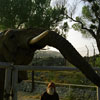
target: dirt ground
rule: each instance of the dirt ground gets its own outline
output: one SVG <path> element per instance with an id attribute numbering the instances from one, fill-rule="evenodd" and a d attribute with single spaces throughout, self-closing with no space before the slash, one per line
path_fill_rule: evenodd
<path id="1" fill-rule="evenodd" d="M 18 92 L 18 100 L 40 100 L 40 96 L 42 95 L 38 94 L 34 94 L 26 92 L 20 92 L 22 91 Z"/>

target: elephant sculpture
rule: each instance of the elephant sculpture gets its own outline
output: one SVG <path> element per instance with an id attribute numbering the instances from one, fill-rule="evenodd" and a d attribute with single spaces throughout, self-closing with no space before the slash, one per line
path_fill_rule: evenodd
<path id="1" fill-rule="evenodd" d="M 100 87 L 100 78 L 95 72 L 92 68 L 90 64 L 88 64 L 85 60 L 75 49 L 67 40 L 55 32 L 50 30 L 47 30 L 39 28 L 30 28 L 28 29 L 11 29 L 4 32 L 0 35 L 0 61 L 3 62 L 12 62 L 17 65 L 26 65 L 30 63 L 34 55 L 34 52 L 39 49 L 41 49 L 47 45 L 54 47 L 60 51 L 60 52 L 64 57 L 66 59 L 71 63 L 77 67 L 84 75 L 96 85 Z M 4 69 L 0 69 L 0 100 L 3 100 L 4 85 L 4 81 L 5 71 Z"/>

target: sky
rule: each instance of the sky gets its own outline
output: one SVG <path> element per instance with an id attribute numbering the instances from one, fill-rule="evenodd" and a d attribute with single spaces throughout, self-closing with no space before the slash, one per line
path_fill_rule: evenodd
<path id="1" fill-rule="evenodd" d="M 98 54 L 98 50 L 96 45 L 96 41 L 92 38 L 84 38 L 81 33 L 72 29 L 71 28 L 67 34 L 67 39 L 76 49 L 82 56 L 87 56 L 88 49 L 89 51 L 89 56 L 93 56 L 94 54 L 94 50 L 93 45 L 95 48 L 95 53 Z M 80 2 L 82 0 L 77 0 L 77 2 L 79 2 L 79 5 L 78 5 L 74 16 L 81 15 L 82 5 L 83 7 L 83 2 Z M 68 5 L 71 4 L 69 5 L 74 4 L 72 3 L 76 0 L 69 0 Z M 60 0 L 53 0 L 52 1 L 52 5 L 55 5 L 55 1 L 56 1 L 56 2 Z M 87 45 L 87 49 L 86 47 Z M 55 50 L 54 48 L 53 50 Z M 61 0 L 62 1 L 64 0 Z"/>
<path id="2" fill-rule="evenodd" d="M 82 34 L 80 32 L 76 31 L 75 32 L 72 28 L 71 30 L 69 30 L 67 39 L 77 50 L 82 56 L 87 56 L 88 49 L 87 51 L 87 49 L 88 47 L 89 51 L 89 56 L 95 55 L 94 54 L 94 50 L 93 45 L 95 47 L 95 51 L 97 55 L 98 54 L 98 50 L 96 45 L 96 41 L 92 38 L 84 38 Z M 87 47 L 86 49 L 86 45 Z"/>
<path id="3" fill-rule="evenodd" d="M 73 29 L 69 30 L 69 32 L 67 34 L 67 39 L 73 46 L 83 57 L 88 55 L 86 54 L 89 53 L 88 56 L 93 56 L 94 54 L 94 46 L 95 48 L 95 54 L 98 54 L 99 53 L 96 45 L 96 41 L 92 38 L 84 38 L 82 34 L 79 32 L 75 31 Z M 48 49 L 51 50 L 59 52 L 58 50 L 52 47 Z"/>

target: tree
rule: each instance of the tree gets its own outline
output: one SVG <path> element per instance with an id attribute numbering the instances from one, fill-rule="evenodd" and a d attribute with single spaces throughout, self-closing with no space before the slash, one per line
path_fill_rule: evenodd
<path id="1" fill-rule="evenodd" d="M 51 7 L 50 4 L 51 0 L 0 0 L 0 29 L 15 28 L 23 28 L 38 27 L 42 27 L 48 29 L 53 28 L 51 29 L 55 29 L 57 25 L 58 25 L 60 21 L 62 21 L 65 16 L 66 12 L 66 10 L 64 6 L 63 5 L 61 6 L 58 5 L 54 7 Z M 67 26 L 66 27 L 67 29 Z"/>
<path id="2" fill-rule="evenodd" d="M 28 15 L 29 15 L 31 10 L 32 2 L 31 0 L 0 0 L 0 29 L 14 28 L 18 28 L 20 25 L 27 21 L 28 17 Z"/>
<path id="3" fill-rule="evenodd" d="M 74 18 L 68 16 L 69 18 L 75 22 L 77 22 L 71 26 L 76 30 L 81 32 L 82 33 L 91 35 L 96 41 L 99 52 L 100 54 L 100 1 L 98 0 L 92 0 L 92 1 L 88 3 L 84 6 L 83 5 L 82 12 L 82 16 L 81 17 L 77 16 L 75 20 Z"/>

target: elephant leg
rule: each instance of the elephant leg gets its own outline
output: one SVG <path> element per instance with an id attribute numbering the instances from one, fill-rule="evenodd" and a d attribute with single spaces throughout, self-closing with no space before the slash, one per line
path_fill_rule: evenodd
<path id="1" fill-rule="evenodd" d="M 0 100 L 3 100 L 4 94 L 4 84 L 5 74 L 5 70 L 4 69 L 0 69 Z"/>

